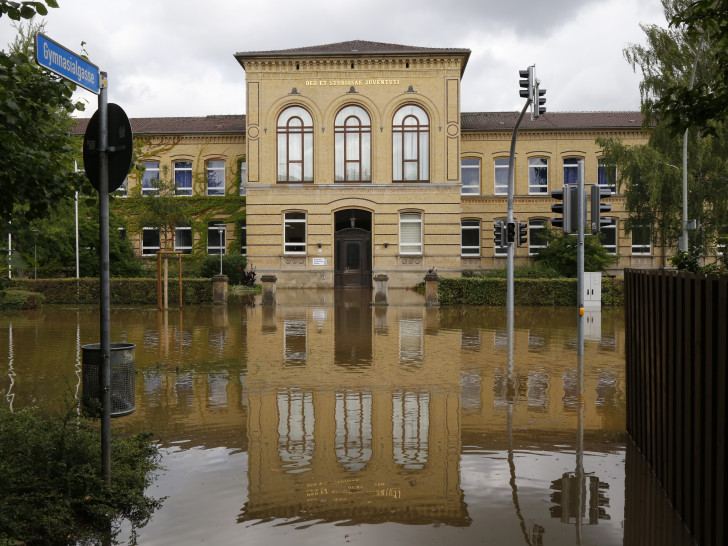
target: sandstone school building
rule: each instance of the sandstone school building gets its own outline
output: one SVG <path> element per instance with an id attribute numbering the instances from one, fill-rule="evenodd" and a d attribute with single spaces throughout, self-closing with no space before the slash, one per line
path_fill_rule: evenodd
<path id="1" fill-rule="evenodd" d="M 493 224 L 506 216 L 508 159 L 512 129 L 519 115 L 515 112 L 460 112 L 461 81 L 471 52 L 467 49 L 428 48 L 359 41 L 284 50 L 239 52 L 235 56 L 246 76 L 246 116 L 132 119 L 139 164 L 112 205 L 128 220 L 127 234 L 140 255 L 151 257 L 164 245 L 188 253 L 243 252 L 259 274 L 276 274 L 279 286 L 320 287 L 371 286 L 374 274 L 387 274 L 393 287 L 413 286 L 432 268 L 447 276 L 458 276 L 465 270 L 505 267 L 505 249 L 493 248 Z M 586 182 L 614 187 L 616 171 L 603 163 L 597 137 L 615 136 L 630 144 L 647 142 L 639 112 L 549 112 L 532 122 L 526 115 L 519 131 L 515 168 L 515 219 L 528 223 L 528 244 L 516 249 L 516 264 L 527 264 L 545 243 L 542 234 L 552 215 L 550 192 L 576 179 L 579 162 L 584 162 Z M 665 258 L 643 233 L 624 232 L 625 198 L 614 192 L 609 226 L 604 229 L 604 245 L 618 258 L 611 273 L 618 274 L 626 267 L 659 267 Z M 133 200 L 154 198 L 155 180 L 166 177 L 174 183 L 177 197 L 197 204 L 191 223 L 176 226 L 174 235 L 135 222 Z M 518 91 L 515 69 L 513 81 L 502 83 Z M 76 131 L 82 133 L 87 122 L 81 119 Z"/>

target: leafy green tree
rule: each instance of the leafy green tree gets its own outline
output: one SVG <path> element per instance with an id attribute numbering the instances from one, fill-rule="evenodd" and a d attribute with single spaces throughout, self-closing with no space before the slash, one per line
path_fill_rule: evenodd
<path id="1" fill-rule="evenodd" d="M 44 2 L 34 1 L 24 1 L 18 2 L 10 0 L 0 0 L 0 17 L 6 15 L 11 19 L 17 21 L 21 19 L 30 19 L 37 14 L 44 16 L 48 14 L 47 7 L 57 8 L 59 4 L 54 0 L 44 0 Z"/>
<path id="2" fill-rule="evenodd" d="M 0 196 L 0 222 L 5 224 L 21 216 L 28 219 L 43 217 L 54 205 L 71 196 L 82 182 L 82 177 L 74 173 L 74 150 L 69 133 L 72 124 L 71 113 L 84 108 L 71 100 L 75 86 L 39 67 L 33 60 L 33 34 L 44 27 L 31 23 L 25 26 L 17 26 L 18 36 L 7 52 L 0 50 Z M 26 16 L 32 8 L 42 14 L 43 3 L 37 2 L 24 2 L 19 7 L 17 2 L 3 2 L 2 11 L 12 18 Z M 56 4 L 48 0 L 47 5 Z"/>
<path id="3" fill-rule="evenodd" d="M 563 277 L 576 277 L 577 261 L 577 236 L 567 235 L 559 230 L 547 228 L 546 237 L 548 244 L 546 248 L 541 248 L 534 259 L 538 265 L 555 271 Z M 615 256 L 609 254 L 598 236 L 584 236 L 584 270 L 590 272 L 603 272 L 616 260 Z"/>
<path id="4" fill-rule="evenodd" d="M 639 67 L 643 77 L 640 87 L 642 106 L 650 136 L 647 146 L 627 146 L 615 138 L 597 140 L 603 148 L 606 162 L 617 166 L 619 190 L 626 196 L 629 217 L 625 225 L 627 230 L 649 229 L 653 245 L 674 249 L 682 232 L 682 158 L 683 134 L 676 134 L 671 123 L 671 113 L 665 109 L 664 99 L 677 87 L 689 88 L 695 66 L 695 83 L 701 85 L 711 79 L 716 69 L 716 48 L 720 47 L 710 33 L 698 33 L 686 26 L 677 26 L 667 29 L 654 25 L 642 25 L 647 41 L 646 45 L 630 45 L 623 53 L 635 70 Z M 693 130 L 688 132 L 688 192 L 689 218 L 698 220 L 700 230 L 690 238 L 703 254 L 714 245 L 718 235 L 728 233 L 728 131 L 724 122 L 712 121 L 710 132 Z M 672 20 L 690 4 L 685 0 L 662 0 L 667 19 Z"/>

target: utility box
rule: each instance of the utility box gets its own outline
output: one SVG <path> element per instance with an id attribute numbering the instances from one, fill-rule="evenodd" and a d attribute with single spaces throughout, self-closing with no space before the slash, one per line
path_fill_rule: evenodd
<path id="1" fill-rule="evenodd" d="M 584 289 L 583 300 L 585 309 L 601 309 L 601 286 L 602 274 L 599 272 L 585 272 L 584 275 L 583 291 Z"/>

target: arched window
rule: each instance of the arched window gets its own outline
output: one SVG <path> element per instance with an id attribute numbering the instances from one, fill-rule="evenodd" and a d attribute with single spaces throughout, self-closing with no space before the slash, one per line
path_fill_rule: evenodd
<path id="1" fill-rule="evenodd" d="M 313 182 L 313 122 L 311 114 L 303 108 L 298 106 L 292 106 L 284 110 L 279 116 L 277 124 L 277 178 L 278 182 Z"/>
<path id="2" fill-rule="evenodd" d="M 335 119 L 334 127 L 335 137 L 335 182 L 371 182 L 371 123 L 369 115 L 363 108 L 353 105 L 349 105 L 340 110 Z"/>
<path id="3" fill-rule="evenodd" d="M 429 181 L 429 118 L 423 109 L 415 105 L 405 105 L 395 113 L 393 120 L 393 181 L 425 182 Z"/>

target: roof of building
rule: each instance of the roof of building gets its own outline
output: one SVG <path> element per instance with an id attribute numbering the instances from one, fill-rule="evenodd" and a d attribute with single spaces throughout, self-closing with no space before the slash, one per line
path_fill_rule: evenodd
<path id="1" fill-rule="evenodd" d="M 176 117 L 134 118 L 130 119 L 133 132 L 137 134 L 244 134 L 246 130 L 246 116 L 242 115 L 218 115 L 199 117 Z M 627 129 L 640 129 L 643 121 L 642 113 L 635 111 L 624 112 L 548 112 L 532 122 L 527 114 L 521 124 L 521 130 L 554 130 Z M 461 116 L 461 128 L 463 132 L 491 131 L 511 131 L 518 118 L 519 112 L 463 112 Z M 89 118 L 77 119 L 77 124 L 71 133 L 80 134 L 85 133 Z"/>
<path id="2" fill-rule="evenodd" d="M 638 129 L 642 127 L 643 117 L 639 111 L 603 111 L 601 112 L 548 112 L 531 121 L 529 114 L 525 115 L 520 128 L 526 130 L 558 130 L 573 129 L 577 130 L 600 129 L 622 129 L 627 128 Z M 519 112 L 462 112 L 461 117 L 461 128 L 462 132 L 475 131 L 487 131 L 512 130 L 519 116 Z"/>

